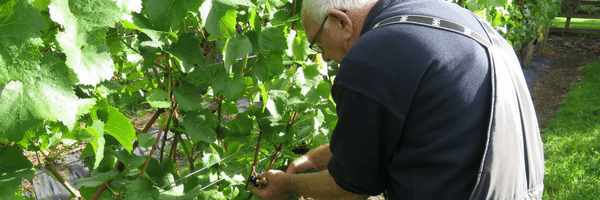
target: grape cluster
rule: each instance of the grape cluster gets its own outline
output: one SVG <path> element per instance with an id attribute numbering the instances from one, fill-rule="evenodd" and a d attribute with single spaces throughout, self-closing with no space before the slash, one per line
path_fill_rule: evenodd
<path id="1" fill-rule="evenodd" d="M 258 178 L 258 174 L 262 173 L 262 170 L 260 173 L 256 173 L 251 176 L 250 178 L 250 182 L 255 186 L 261 188 L 262 186 L 266 186 L 268 182 L 264 177 L 260 179 Z"/>

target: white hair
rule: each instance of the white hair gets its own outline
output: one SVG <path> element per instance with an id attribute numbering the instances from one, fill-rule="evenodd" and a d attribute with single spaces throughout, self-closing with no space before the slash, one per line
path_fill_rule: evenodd
<path id="1" fill-rule="evenodd" d="M 317 22 L 324 20 L 328 10 L 333 9 L 343 9 L 350 10 L 361 7 L 377 0 L 304 0 L 302 4 L 302 15 L 308 15 Z"/>

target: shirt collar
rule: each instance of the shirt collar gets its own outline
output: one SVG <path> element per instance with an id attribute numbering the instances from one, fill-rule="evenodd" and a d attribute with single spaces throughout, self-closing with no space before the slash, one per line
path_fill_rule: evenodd
<path id="1" fill-rule="evenodd" d="M 384 9 L 392 2 L 396 0 L 379 0 L 371 9 L 366 17 L 364 24 L 361 31 L 361 35 L 362 35 L 368 31 L 372 26 L 373 21 L 381 12 Z"/>

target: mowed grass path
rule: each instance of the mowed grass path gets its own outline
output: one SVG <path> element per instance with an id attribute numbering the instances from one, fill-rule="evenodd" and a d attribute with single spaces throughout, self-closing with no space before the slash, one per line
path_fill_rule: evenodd
<path id="1" fill-rule="evenodd" d="M 575 18 L 571 18 L 571 20 L 569 28 L 582 29 L 591 29 L 600 30 L 600 19 L 593 19 Z M 556 17 L 553 21 L 551 27 L 562 28 L 564 28 L 566 23 L 566 18 L 564 17 Z"/>
<path id="2" fill-rule="evenodd" d="M 580 82 L 572 85 L 571 88 L 554 117 L 543 131 L 542 137 L 544 142 L 544 147 L 546 163 L 545 174 L 545 190 L 544 199 L 600 199 L 600 57 L 596 62 L 585 66 L 580 69 L 584 79 Z"/>

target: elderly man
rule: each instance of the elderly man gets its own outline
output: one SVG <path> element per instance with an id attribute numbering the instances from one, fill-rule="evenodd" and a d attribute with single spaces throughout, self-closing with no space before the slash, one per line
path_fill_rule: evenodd
<path id="1" fill-rule="evenodd" d="M 320 147 L 294 161 L 286 172 L 271 170 L 257 176 L 269 180 L 264 188 L 252 187 L 252 193 L 262 199 L 285 199 L 292 195 L 324 199 L 365 199 L 370 195 L 384 194 L 387 199 L 541 199 L 543 192 L 544 158 L 535 111 L 517 59 L 511 45 L 485 22 L 460 6 L 443 1 L 424 0 L 303 0 L 302 20 L 312 48 L 323 55 L 325 59 L 340 63 L 340 69 L 332 88 L 332 95 L 336 103 L 339 120 L 329 144 Z M 321 173 L 299 173 L 310 169 L 322 169 Z"/>

